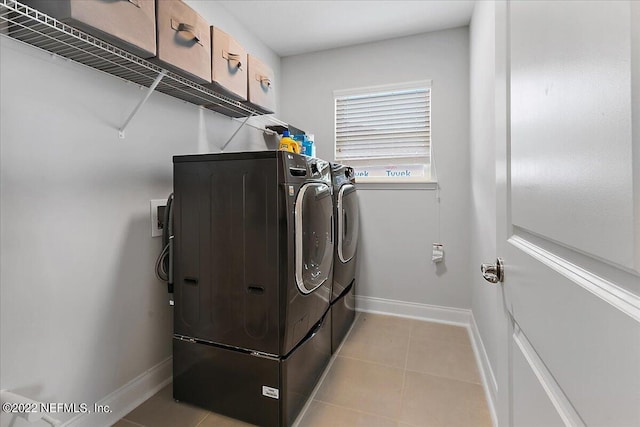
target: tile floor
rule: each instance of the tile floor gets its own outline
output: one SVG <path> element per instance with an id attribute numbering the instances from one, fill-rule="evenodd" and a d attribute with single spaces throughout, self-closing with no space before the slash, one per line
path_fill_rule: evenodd
<path id="1" fill-rule="evenodd" d="M 316 389 L 315 396 L 298 422 L 298 427 L 398 427 L 457 426 L 472 427 L 491 426 L 491 419 L 467 330 L 460 327 L 389 316 L 361 313 L 321 383 Z M 114 427 L 237 427 L 250 425 L 186 404 L 173 402 L 170 384 L 116 423 Z"/>

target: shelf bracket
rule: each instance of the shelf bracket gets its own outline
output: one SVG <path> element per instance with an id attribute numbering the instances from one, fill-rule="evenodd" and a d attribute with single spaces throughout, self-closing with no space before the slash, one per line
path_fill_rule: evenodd
<path id="1" fill-rule="evenodd" d="M 221 151 L 225 151 L 224 150 L 230 143 L 238 133 L 245 125 L 252 116 L 253 118 L 253 114 L 250 114 L 242 123 L 226 142 L 221 149 Z"/>
<path id="2" fill-rule="evenodd" d="M 161 71 L 157 76 L 151 85 L 148 89 L 144 97 L 140 101 L 137 105 L 132 111 L 126 121 L 118 131 L 119 138 L 124 140 L 125 136 L 125 130 L 128 125 L 133 118 L 139 110 L 146 102 L 151 95 L 162 79 L 166 75 L 165 71 Z"/>

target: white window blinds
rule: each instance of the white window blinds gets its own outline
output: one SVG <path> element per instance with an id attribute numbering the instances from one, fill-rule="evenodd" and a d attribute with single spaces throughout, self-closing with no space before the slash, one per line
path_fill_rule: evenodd
<path id="1" fill-rule="evenodd" d="M 347 94 L 335 93 L 335 155 L 336 161 L 353 165 L 372 164 L 429 164 L 430 150 L 430 85 L 424 83 L 414 87 L 404 87 L 395 89 L 391 87 L 372 89 L 363 93 L 352 93 L 357 91 L 343 91 Z"/>

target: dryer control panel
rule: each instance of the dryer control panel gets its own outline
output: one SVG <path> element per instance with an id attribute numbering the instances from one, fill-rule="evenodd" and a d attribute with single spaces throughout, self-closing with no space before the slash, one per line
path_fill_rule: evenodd
<path id="1" fill-rule="evenodd" d="M 343 185 L 349 183 L 354 185 L 356 181 L 354 169 L 352 167 L 337 163 L 331 163 L 331 171 L 333 182 L 335 192 Z"/>
<path id="2" fill-rule="evenodd" d="M 282 162 L 284 169 L 284 173 L 286 181 L 319 181 L 327 183 L 331 182 L 330 166 L 329 162 L 315 158 L 288 152 L 279 152 L 282 157 Z"/>

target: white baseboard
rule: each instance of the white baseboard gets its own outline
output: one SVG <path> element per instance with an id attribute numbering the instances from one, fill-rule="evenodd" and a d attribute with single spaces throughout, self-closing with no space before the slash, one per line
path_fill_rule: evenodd
<path id="1" fill-rule="evenodd" d="M 482 340 L 473 314 L 471 314 L 471 321 L 468 328 L 477 364 L 478 364 L 483 386 L 487 400 L 492 420 L 494 426 L 498 426 L 498 421 L 496 409 L 496 404 L 495 400 L 498 392 L 498 387 L 496 378 L 490 363 L 488 357 L 484 344 Z"/>
<path id="2" fill-rule="evenodd" d="M 467 327 L 476 360 L 480 373 L 485 394 L 494 426 L 498 425 L 494 396 L 497 396 L 497 383 L 478 329 L 471 310 L 392 300 L 363 296 L 356 296 L 356 311 L 391 315 Z"/>
<path id="3" fill-rule="evenodd" d="M 412 318 L 467 327 L 470 325 L 471 311 L 466 309 L 455 308 L 409 302 L 362 296 L 356 296 L 356 310 L 366 312 L 384 314 L 389 314 L 402 317 Z"/>
<path id="4" fill-rule="evenodd" d="M 65 427 L 91 427 L 102 426 L 107 427 L 112 425 L 171 382 L 172 378 L 172 356 L 163 361 L 138 376 L 123 386 L 108 395 L 95 404 L 99 405 L 108 406 L 112 412 L 108 413 L 92 413 L 80 414 L 62 425 Z"/>

